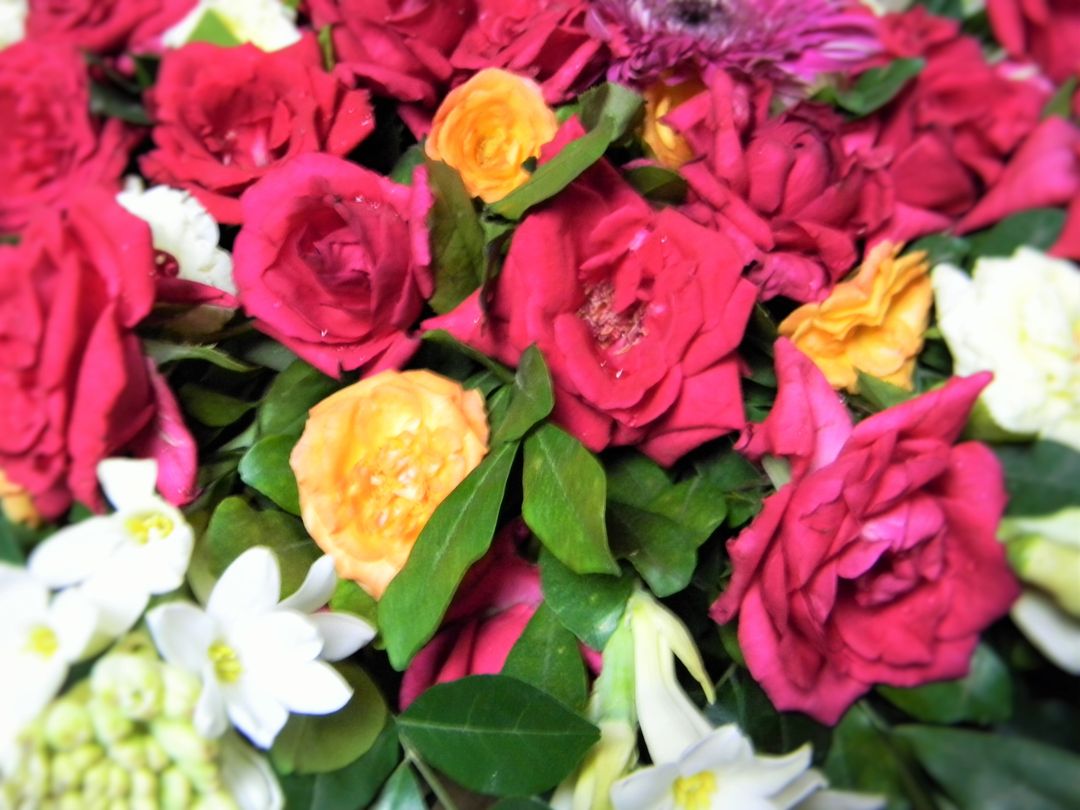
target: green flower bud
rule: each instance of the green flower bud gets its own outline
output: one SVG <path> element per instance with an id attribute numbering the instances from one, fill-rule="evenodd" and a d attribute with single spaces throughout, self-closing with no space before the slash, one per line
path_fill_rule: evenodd
<path id="1" fill-rule="evenodd" d="M 194 675 L 184 670 L 170 666 L 162 667 L 162 678 L 164 690 L 162 713 L 170 719 L 181 719 L 190 720 L 193 716 L 202 688 L 201 681 Z"/>
<path id="2" fill-rule="evenodd" d="M 132 736 L 119 741 L 109 748 L 109 755 L 111 760 L 127 769 L 132 771 L 147 767 L 146 736 Z"/>
<path id="3" fill-rule="evenodd" d="M 43 723 L 45 742 L 57 751 L 69 751 L 91 741 L 95 735 L 89 712 L 83 704 L 72 698 L 56 701 L 46 712 Z"/>
<path id="4" fill-rule="evenodd" d="M 216 742 L 204 738 L 198 734 L 190 723 L 178 720 L 159 719 L 150 724 L 151 734 L 172 760 L 179 764 L 194 763 L 209 763 L 215 760 L 218 754 L 218 747 Z"/>
<path id="5" fill-rule="evenodd" d="M 89 712 L 97 739 L 104 744 L 110 746 L 132 734 L 134 730 L 134 726 L 132 722 L 119 708 L 106 702 L 98 700 L 92 700 L 88 705 Z"/>
<path id="6" fill-rule="evenodd" d="M 91 766 L 85 772 L 82 786 L 84 797 L 89 800 L 102 799 L 108 794 L 109 780 L 112 765 L 106 759 Z"/>
<path id="7" fill-rule="evenodd" d="M 178 767 L 174 766 L 167 769 L 160 775 L 159 784 L 159 796 L 161 810 L 188 810 L 194 791 L 190 781 Z"/>
<path id="8" fill-rule="evenodd" d="M 208 762 L 204 763 L 191 761 L 177 763 L 198 793 L 203 794 L 212 792 L 221 788 L 223 784 L 219 768 L 216 762 L 212 763 Z"/>
<path id="9" fill-rule="evenodd" d="M 130 806 L 131 810 L 159 810 L 159 806 L 155 797 L 135 797 L 130 800 Z"/>
<path id="10" fill-rule="evenodd" d="M 113 653 L 100 660 L 94 668 L 91 678 L 91 685 L 96 698 L 115 706 L 129 719 L 147 721 L 159 715 L 163 705 L 164 685 L 161 672 L 162 666 L 159 661 L 140 654 L 117 654 Z"/>
<path id="11" fill-rule="evenodd" d="M 112 798 L 118 800 L 126 798 L 131 788 L 131 777 L 127 769 L 119 764 L 113 763 L 108 774 L 108 780 L 107 795 Z"/>
<path id="12" fill-rule="evenodd" d="M 132 772 L 131 796 L 133 800 L 152 800 L 155 807 L 159 788 L 159 782 L 157 774 L 145 768 L 142 768 Z"/>
<path id="13" fill-rule="evenodd" d="M 239 810 L 235 800 L 230 794 L 223 790 L 219 790 L 202 796 L 194 803 L 192 810 Z"/>
<path id="14" fill-rule="evenodd" d="M 78 768 L 80 772 L 85 772 L 92 766 L 101 761 L 105 754 L 104 749 L 98 744 L 92 742 L 81 746 L 70 753 L 74 767 Z"/>
<path id="15" fill-rule="evenodd" d="M 68 753 L 61 752 L 52 757 L 50 772 L 50 793 L 55 796 L 59 796 L 80 786 L 86 769 L 80 768 L 74 757 Z"/>
<path id="16" fill-rule="evenodd" d="M 1058 543 L 1044 536 L 1026 535 L 1009 541 L 1006 546 L 1010 563 L 1021 579 L 1042 589 L 1052 595 L 1061 608 L 1076 617 L 1080 616 L 1080 547 Z"/>
<path id="17" fill-rule="evenodd" d="M 86 810 L 86 806 L 80 791 L 72 790 L 60 796 L 55 802 L 54 806 L 59 810 Z"/>

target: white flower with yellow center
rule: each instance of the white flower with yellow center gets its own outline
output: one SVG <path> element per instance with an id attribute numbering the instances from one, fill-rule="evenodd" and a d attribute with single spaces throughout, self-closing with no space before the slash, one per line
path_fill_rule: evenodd
<path id="1" fill-rule="evenodd" d="M 938 322 L 954 360 L 954 373 L 961 377 L 987 370 L 994 372 L 993 382 L 983 391 L 979 402 L 995 425 L 1009 433 L 1047 438 L 1080 449 L 1080 268 L 1066 260 L 1056 259 L 1028 247 L 1020 247 L 1011 258 L 981 257 L 976 263 L 971 277 L 951 265 L 938 265 L 932 274 Z"/>
<path id="2" fill-rule="evenodd" d="M 297 592 L 279 603 L 280 573 L 276 557 L 267 548 L 257 547 L 245 551 L 225 571 L 212 590 L 204 610 L 187 602 L 166 603 L 147 613 L 147 623 L 159 651 L 167 662 L 196 674 L 202 679 L 202 690 L 194 717 L 195 727 L 203 736 L 216 737 L 224 733 L 230 722 L 258 746 L 268 749 L 291 713 L 329 714 L 343 707 L 353 692 L 342 676 L 324 661 L 346 657 L 372 638 L 373 630 L 361 619 L 343 614 L 307 614 L 327 601 L 334 584 L 332 563 L 318 560 Z"/>
<path id="3" fill-rule="evenodd" d="M 157 465 L 153 460 L 109 459 L 98 464 L 98 476 L 105 494 L 117 511 L 110 515 L 92 517 L 62 529 L 37 546 L 28 561 L 29 571 L 52 588 L 76 587 L 80 593 L 97 607 L 99 614 L 98 636 L 112 639 L 129 630 L 143 613 L 151 596 L 171 592 L 183 584 L 194 541 L 193 531 L 181 513 L 155 493 Z"/>
<path id="4" fill-rule="evenodd" d="M 60 689 L 71 664 L 83 656 L 91 639 L 96 622 L 95 609 L 75 591 L 62 592 L 50 600 L 48 587 L 24 569 L 0 563 L 0 659 L 3 663 L 4 688 L 0 690 L 0 767 L 6 758 L 16 737 L 44 708 Z"/>
<path id="5" fill-rule="evenodd" d="M 25 22 L 28 12 L 28 0 L 0 0 L 0 50 L 5 48 L 23 39 L 25 35 Z"/>
<path id="6" fill-rule="evenodd" d="M 163 34 L 163 42 L 168 47 L 179 47 L 186 43 L 208 12 L 213 13 L 239 43 L 251 43 L 262 51 L 274 51 L 298 42 L 301 37 L 295 23 L 296 9 L 277 0 L 200 0 L 187 16 Z"/>

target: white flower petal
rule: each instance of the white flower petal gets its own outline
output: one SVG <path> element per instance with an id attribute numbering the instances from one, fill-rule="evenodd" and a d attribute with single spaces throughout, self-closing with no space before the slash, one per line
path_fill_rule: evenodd
<path id="1" fill-rule="evenodd" d="M 241 810 L 281 810 L 284 806 L 284 797 L 277 779 L 265 758 L 244 743 L 234 733 L 223 737 L 220 756 L 222 777 L 227 789 Z"/>
<path id="2" fill-rule="evenodd" d="M 167 662 L 193 673 L 201 673 L 206 665 L 208 648 L 216 639 L 219 629 L 212 617 L 193 605 L 183 602 L 171 602 L 156 607 L 147 613 L 146 621 L 158 651 Z"/>
<path id="3" fill-rule="evenodd" d="M 58 654 L 48 658 L 31 653 L 22 653 L 6 656 L 4 663 L 4 687 L 0 692 L 0 752 L 7 748 L 21 731 L 35 719 L 60 690 L 68 670 L 67 662 Z"/>
<path id="4" fill-rule="evenodd" d="M 293 611 L 275 611 L 254 617 L 236 628 L 230 628 L 227 641 L 238 653 L 246 669 L 262 670 L 306 662 L 316 659 L 322 650 L 323 640 L 315 624 L 307 617 Z"/>
<path id="5" fill-rule="evenodd" d="M 150 459 L 109 458 L 100 462 L 97 467 L 97 475 L 107 499 L 118 510 L 141 505 L 154 498 L 157 476 L 157 461 Z"/>
<path id="6" fill-rule="evenodd" d="M 610 797 L 614 810 L 666 810 L 674 807 L 673 786 L 674 781 L 679 775 L 677 770 L 672 764 L 641 768 L 629 776 L 616 782 L 611 788 Z"/>
<path id="7" fill-rule="evenodd" d="M 254 547 L 245 551 L 231 563 L 214 586 L 207 603 L 207 612 L 225 624 L 231 624 L 252 616 L 273 610 L 277 604 L 280 593 L 280 571 L 276 556 L 266 547 Z"/>
<path id="8" fill-rule="evenodd" d="M 259 680 L 273 696 L 292 712 L 303 714 L 313 714 L 320 715 L 333 713 L 343 707 L 351 697 L 353 690 L 341 675 L 331 665 L 318 661 L 312 661 L 259 673 Z"/>
<path id="9" fill-rule="evenodd" d="M 1039 650 L 1064 671 L 1074 675 L 1080 675 L 1080 621 L 1070 616 L 1056 606 L 1052 600 L 1032 589 L 1027 589 L 1012 607 L 1010 615 L 1016 624 Z"/>
<path id="10" fill-rule="evenodd" d="M 251 739 L 254 744 L 263 749 L 269 748 L 287 720 L 288 712 L 269 692 L 265 691 L 246 674 L 239 683 L 222 687 L 226 711 L 233 725 Z"/>
<path id="11" fill-rule="evenodd" d="M 351 655 L 372 640 L 376 633 L 374 628 L 360 617 L 341 612 L 323 612 L 311 614 L 309 618 L 315 625 L 323 640 L 323 647 L 320 657 L 326 661 L 338 661 Z"/>
<path id="12" fill-rule="evenodd" d="M 182 586 L 194 545 L 194 531 L 180 512 L 162 501 L 150 510 L 172 523 L 172 529 L 167 536 L 152 538 L 145 542 L 138 542 L 129 535 L 126 542 L 115 550 L 109 568 L 122 570 L 120 575 L 136 579 L 151 595 L 168 593 Z M 144 517 L 146 510 L 141 510 L 135 517 Z"/>
<path id="13" fill-rule="evenodd" d="M 203 686 L 194 712 L 193 721 L 196 731 L 205 738 L 212 739 L 219 737 L 227 730 L 229 719 L 226 711 L 225 698 L 214 673 L 212 665 L 208 661 L 201 671 Z"/>
<path id="14" fill-rule="evenodd" d="M 292 594 L 281 602 L 279 607 L 283 609 L 290 609 L 305 613 L 312 613 L 326 605 L 330 599 L 338 582 L 333 560 L 329 555 L 324 555 L 312 564 L 301 586 Z"/>
<path id="15" fill-rule="evenodd" d="M 97 633 L 111 640 L 117 638 L 132 628 L 141 616 L 149 601 L 150 595 L 138 580 L 114 569 L 99 572 L 77 587 L 77 591 L 85 598 L 94 605 L 98 613 Z"/>
<path id="16" fill-rule="evenodd" d="M 55 595 L 49 609 L 49 624 L 56 636 L 58 647 L 56 655 L 69 663 L 79 660 L 87 651 L 98 623 L 98 612 L 92 603 L 76 590 L 70 588 Z"/>
<path id="17" fill-rule="evenodd" d="M 740 766 L 753 762 L 754 754 L 751 742 L 740 730 L 736 724 L 726 724 L 715 729 L 698 743 L 686 750 L 680 759 L 679 771 L 684 775 L 731 766 Z"/>
<path id="18" fill-rule="evenodd" d="M 818 790 L 798 804 L 798 810 L 883 810 L 886 806 L 886 799 L 881 796 L 830 790 Z"/>
<path id="19" fill-rule="evenodd" d="M 37 546 L 28 558 L 28 568 L 33 575 L 53 588 L 65 587 L 82 581 L 106 565 L 112 554 L 126 539 L 122 527 L 113 516 L 95 516 L 59 530 Z"/>

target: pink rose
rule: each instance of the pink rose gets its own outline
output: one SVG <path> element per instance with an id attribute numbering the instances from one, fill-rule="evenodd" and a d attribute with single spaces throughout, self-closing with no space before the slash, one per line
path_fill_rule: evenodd
<path id="1" fill-rule="evenodd" d="M 132 43 L 138 45 L 157 37 L 185 16 L 196 4 L 196 0 L 30 0 L 27 22 L 27 33 L 29 37 L 45 38 L 94 52 L 112 52 L 128 48 Z"/>
<path id="2" fill-rule="evenodd" d="M 775 343 L 779 396 L 769 417 L 743 440 L 743 448 L 750 457 L 777 456 L 791 462 L 792 480 L 767 499 L 763 511 L 728 547 L 734 571 L 729 586 L 713 605 L 710 614 L 721 625 L 739 614 L 738 636 L 748 667 L 779 710 L 800 710 L 825 723 L 835 724 L 851 703 L 877 683 L 906 687 L 964 676 L 981 631 L 1007 611 L 1020 591 L 995 534 L 1006 500 L 1000 468 L 991 450 L 973 441 L 955 445 L 977 396 L 990 380 L 988 374 L 952 379 L 944 387 L 877 414 L 855 425 L 820 371 L 785 338 Z"/>
<path id="3" fill-rule="evenodd" d="M 416 171 L 412 187 L 399 185 L 374 172 L 330 155 L 301 155 L 266 175 L 243 195 L 244 224 L 235 242 L 234 277 L 242 307 L 255 319 L 257 327 L 324 372 L 337 377 L 341 370 L 398 368 L 414 351 L 418 341 L 409 333 L 432 289 L 426 215 L 432 201 L 423 169 Z"/>
<path id="4" fill-rule="evenodd" d="M 468 571 L 438 633 L 415 657 L 404 673 L 400 693 L 400 707 L 402 711 L 418 696 L 430 686 L 477 674 L 495 674 L 501 671 L 511 650 L 542 601 L 540 578 L 536 566 L 516 555 L 511 535 L 529 534 L 520 523 L 514 523 L 495 542 L 490 552 Z"/>
<path id="5" fill-rule="evenodd" d="M 313 152 L 345 155 L 361 142 L 374 128 L 374 117 L 365 91 L 351 90 L 323 70 L 319 47 L 309 36 L 297 44 L 269 54 L 249 45 L 224 48 L 204 43 L 193 43 L 166 53 L 150 101 L 155 124 L 152 135 L 156 147 L 140 159 L 141 170 L 152 181 L 191 191 L 219 222 L 240 223 L 240 197 L 244 190 L 267 172 L 296 155 Z"/>
<path id="6" fill-rule="evenodd" d="M 128 159 L 127 150 L 130 139 L 121 122 L 115 119 L 102 123 L 89 116 L 89 84 L 83 60 L 73 47 L 33 40 L 25 40 L 0 51 L 0 175 L 0 232 L 19 230 L 30 218 L 34 208 L 60 204 L 82 187 L 103 184 L 114 186 Z"/>
<path id="7" fill-rule="evenodd" d="M 761 285 L 763 299 L 781 295 L 800 301 L 820 300 L 856 263 L 859 256 L 857 241 L 879 226 L 892 211 L 887 179 L 871 162 L 845 152 L 841 138 L 843 119 L 832 108 L 805 103 L 770 118 L 771 87 L 750 87 L 719 71 L 711 77 L 709 88 L 668 114 L 668 121 L 683 134 L 699 159 L 681 168 L 694 193 L 689 213 L 721 230 L 737 242 L 746 263 L 751 265 L 747 278 Z"/>
<path id="8" fill-rule="evenodd" d="M 0 248 L 0 342 L 0 383 L 5 393 L 0 404 L 0 467 L 9 478 L 28 489 L 38 509 L 49 519 L 61 515 L 74 498 L 94 508 L 101 506 L 95 467 L 102 459 L 127 452 L 153 456 L 159 460 L 159 487 L 170 500 L 180 504 L 194 496 L 195 462 L 193 440 L 184 427 L 173 397 L 142 351 L 133 329 L 150 311 L 154 298 L 153 257 L 148 226 L 119 207 L 109 192 L 90 188 L 71 200 L 64 214 L 44 211 L 28 225 L 19 246 Z"/>
<path id="9" fill-rule="evenodd" d="M 529 215 L 515 232 L 489 308 L 482 310 L 477 292 L 449 314 L 425 322 L 426 329 L 441 329 L 508 364 L 516 364 L 523 351 L 535 342 L 548 364 L 556 390 L 555 419 L 591 449 L 634 443 L 660 463 L 669 464 L 695 446 L 744 425 L 736 351 L 757 292 L 754 286 L 740 277 L 743 259 L 722 233 L 705 228 L 672 208 L 655 211 L 603 160 L 542 208 Z M 582 130 L 573 118 L 545 153 L 551 154 Z"/>
<path id="10" fill-rule="evenodd" d="M 592 83 L 606 70 L 607 56 L 603 43 L 591 36 L 585 26 L 589 3 L 579 0 L 477 0 L 478 11 L 476 21 L 465 33 L 450 59 L 453 66 L 470 74 L 488 67 L 497 67 L 531 77 L 539 83 L 549 104 L 561 103 Z"/>
<path id="11" fill-rule="evenodd" d="M 449 57 L 476 16 L 476 0 L 309 0 L 308 5 L 314 23 L 317 27 L 332 26 L 332 39 L 340 68 L 351 73 L 377 93 L 403 102 L 415 102 L 429 108 L 436 105 L 453 72 Z"/>
<path id="12" fill-rule="evenodd" d="M 994 34 L 1013 58 L 1031 60 L 1038 64 L 1048 77 L 1057 82 L 1065 82 L 1071 75 L 1080 75 L 1080 6 L 1073 0 L 987 0 L 987 10 Z"/>

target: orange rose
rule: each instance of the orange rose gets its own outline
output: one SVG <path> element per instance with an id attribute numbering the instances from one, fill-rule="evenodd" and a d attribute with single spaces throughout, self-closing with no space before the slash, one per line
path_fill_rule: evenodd
<path id="1" fill-rule="evenodd" d="M 0 469 L 0 508 L 7 520 L 13 523 L 25 525 L 32 528 L 38 528 L 42 522 L 41 516 L 35 507 L 27 489 L 13 482 Z"/>
<path id="2" fill-rule="evenodd" d="M 289 459 L 297 480 L 302 517 L 308 531 L 322 549 L 333 557 L 340 575 L 353 580 L 378 599 L 407 559 L 413 544 L 438 504 L 480 463 L 487 450 L 488 429 L 482 396 L 476 391 L 465 391 L 458 383 L 424 370 L 400 372 L 386 371 L 363 380 L 332 395 L 311 410 L 302 436 Z"/>
<path id="3" fill-rule="evenodd" d="M 642 137 L 660 164 L 671 169 L 678 169 L 693 158 L 694 154 L 689 143 L 669 125 L 663 122 L 664 117 L 682 104 L 706 89 L 705 85 L 697 77 L 675 84 L 669 84 L 662 79 L 652 84 L 644 90 L 645 110 Z"/>
<path id="4" fill-rule="evenodd" d="M 469 193 L 489 203 L 499 200 L 528 180 L 530 175 L 522 166 L 528 159 L 539 157 L 542 146 L 552 140 L 559 126 L 553 110 L 546 105 L 540 87 L 531 80 L 500 69 L 486 68 L 450 92 L 437 110 L 426 146 L 426 153 L 432 160 L 441 160 L 458 171 Z"/>
<path id="5" fill-rule="evenodd" d="M 898 258 L 900 247 L 883 242 L 872 250 L 854 277 L 837 285 L 824 301 L 805 305 L 792 312 L 779 326 L 780 334 L 787 337 L 823 371 L 831 386 L 858 393 L 857 369 L 910 391 L 916 356 L 922 347 L 932 301 L 932 290 L 926 253 L 918 252 Z"/>

